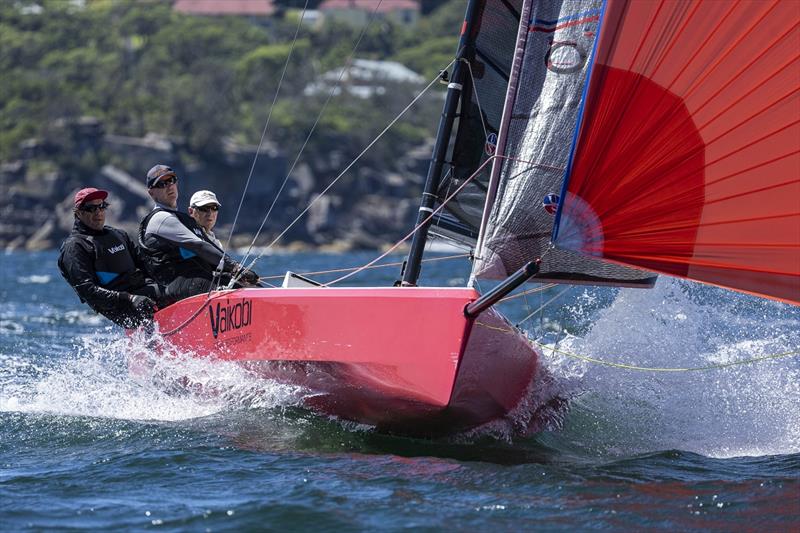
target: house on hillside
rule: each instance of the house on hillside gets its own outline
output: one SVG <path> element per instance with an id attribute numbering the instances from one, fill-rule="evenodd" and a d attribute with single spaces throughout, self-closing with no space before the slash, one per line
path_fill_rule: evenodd
<path id="1" fill-rule="evenodd" d="M 425 81 L 423 77 L 400 63 L 393 61 L 384 61 L 361 59 L 355 59 L 349 66 L 329 71 L 323 74 L 313 83 L 308 85 L 304 90 L 304 95 L 328 94 L 332 88 L 339 84 L 334 93 L 336 95 L 340 94 L 343 89 L 353 96 L 366 99 L 376 95 L 386 94 L 388 86 L 399 84 L 421 84 Z"/>
<path id="2" fill-rule="evenodd" d="M 367 23 L 373 13 L 379 18 L 392 21 L 401 25 L 414 26 L 418 21 L 420 14 L 420 0 L 384 0 L 379 3 L 375 0 L 324 0 L 317 8 L 324 18 L 344 22 L 358 26 L 362 26 Z"/>
<path id="3" fill-rule="evenodd" d="M 177 12 L 193 15 L 218 16 L 228 15 L 237 16 L 243 16 L 257 18 L 267 18 L 272 16 L 276 13 L 276 8 L 273 0 L 175 0 L 173 6 L 173 10 Z"/>

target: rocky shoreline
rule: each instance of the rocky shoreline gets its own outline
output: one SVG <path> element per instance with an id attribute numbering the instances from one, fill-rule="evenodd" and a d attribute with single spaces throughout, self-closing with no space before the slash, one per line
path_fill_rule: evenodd
<path id="1" fill-rule="evenodd" d="M 317 196 L 335 176 L 312 171 L 312 167 L 331 166 L 302 164 L 294 169 L 277 201 L 275 196 L 288 171 L 287 156 L 270 143 L 258 148 L 226 142 L 221 156 L 206 160 L 188 155 L 180 140 L 155 134 L 135 138 L 106 134 L 100 121 L 91 117 L 84 117 L 74 123 L 56 123 L 52 129 L 55 139 L 69 138 L 70 142 L 31 139 L 21 144 L 18 159 L 0 163 L 0 184 L 4 194 L 0 195 L 0 247 L 6 250 L 44 250 L 58 247 L 72 227 L 72 197 L 79 188 L 90 186 L 110 190 L 108 222 L 135 235 L 139 222 L 152 206 L 142 176 L 152 164 L 165 163 L 176 169 L 180 178 L 180 209 L 186 209 L 190 194 L 199 189 L 215 190 L 222 204 L 217 232 L 227 241 L 251 167 L 252 174 L 236 225 L 231 247 L 247 247 L 263 223 L 256 245 L 267 246 L 313 201 L 310 208 L 274 246 L 291 250 L 316 249 L 335 251 L 382 248 L 402 238 L 414 223 L 419 195 L 430 155 L 430 146 L 423 146 L 380 169 L 362 168 L 345 177 L 322 198 Z M 264 223 L 264 217 L 274 202 L 269 218 Z M 336 160 L 337 154 L 326 154 L 327 159 Z"/>

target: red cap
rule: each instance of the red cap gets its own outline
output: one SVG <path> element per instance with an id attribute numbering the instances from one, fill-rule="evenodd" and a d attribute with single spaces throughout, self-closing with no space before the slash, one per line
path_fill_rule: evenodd
<path id="1" fill-rule="evenodd" d="M 96 199 L 106 199 L 109 193 L 107 191 L 94 188 L 85 188 L 80 190 L 75 194 L 74 201 L 74 206 L 77 208 L 81 206 L 85 202 Z"/>

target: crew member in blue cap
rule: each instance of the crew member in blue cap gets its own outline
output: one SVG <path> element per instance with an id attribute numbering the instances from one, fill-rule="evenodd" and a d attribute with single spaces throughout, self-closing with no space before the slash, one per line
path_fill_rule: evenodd
<path id="1" fill-rule="evenodd" d="M 155 203 L 154 209 L 142 220 L 139 230 L 139 243 L 150 273 L 165 287 L 167 296 L 176 300 L 207 292 L 214 287 L 215 272 L 219 271 L 219 282 L 226 285 L 233 275 L 242 280 L 236 287 L 258 284 L 258 276 L 255 272 L 245 269 L 227 255 L 211 241 L 203 230 L 190 215 L 177 210 L 178 192 L 178 178 L 174 170 L 168 166 L 159 163 L 149 170 L 146 177 L 148 192 Z"/>
<path id="2" fill-rule="evenodd" d="M 145 265 L 136 246 L 124 231 L 105 225 L 108 191 L 92 188 L 83 188 L 76 193 L 74 199 L 74 224 L 71 234 L 62 245 L 58 265 L 62 275 L 77 293 L 82 302 L 86 303 L 93 309 L 124 328 L 135 328 L 150 321 L 157 306 L 161 307 L 166 304 L 161 288 L 146 276 Z"/>

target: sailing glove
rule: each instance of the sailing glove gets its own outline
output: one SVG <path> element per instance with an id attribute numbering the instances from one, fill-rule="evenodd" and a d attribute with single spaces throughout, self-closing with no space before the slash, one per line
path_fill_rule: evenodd
<path id="1" fill-rule="evenodd" d="M 130 295 L 130 300 L 133 307 L 136 312 L 143 315 L 152 316 L 156 308 L 156 304 L 153 300 L 146 296 L 138 295 Z"/>
<path id="2" fill-rule="evenodd" d="M 255 272 L 246 268 L 241 274 L 241 279 L 250 284 L 257 284 L 259 281 L 259 275 Z"/>

